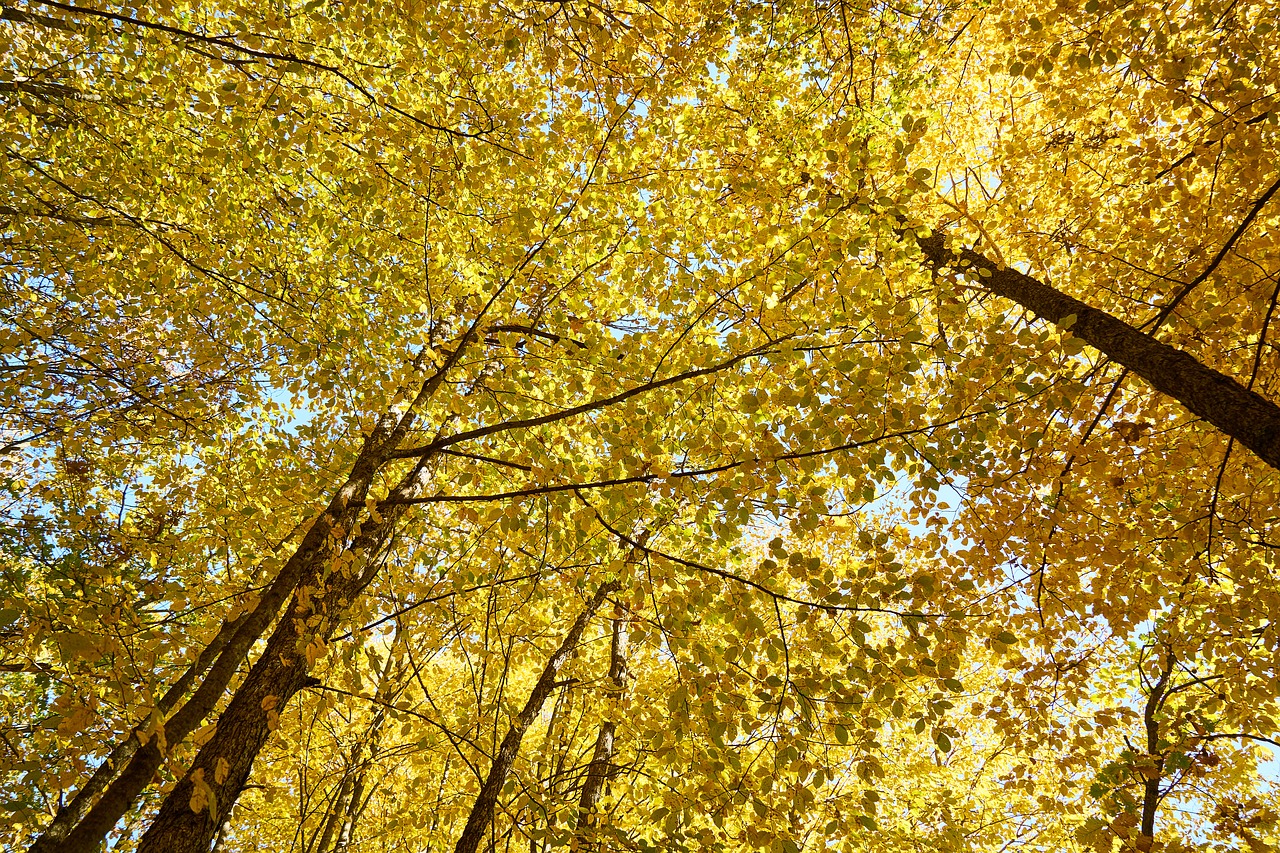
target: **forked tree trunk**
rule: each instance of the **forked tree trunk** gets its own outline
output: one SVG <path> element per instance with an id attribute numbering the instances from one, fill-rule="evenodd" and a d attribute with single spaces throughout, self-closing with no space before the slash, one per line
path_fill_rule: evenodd
<path id="1" fill-rule="evenodd" d="M 220 824 L 243 789 L 257 755 L 275 727 L 287 702 L 307 684 L 312 663 L 305 651 L 309 647 L 319 648 L 332 634 L 349 607 L 376 573 L 377 557 L 406 508 L 405 504 L 388 504 L 385 500 L 379 507 L 381 522 L 367 520 L 363 531 L 345 554 L 357 558 L 357 562 L 333 571 L 325 583 L 317 570 L 303 586 L 310 595 L 296 595 L 277 624 L 262 654 L 219 717 L 214 735 L 199 751 L 190 770 L 167 797 L 139 845 L 138 853 L 205 853 Z M 392 493 L 407 491 L 422 466 L 417 466 Z M 306 620 L 318 618 L 320 623 L 307 627 Z"/>
<path id="2" fill-rule="evenodd" d="M 1182 351 L 1164 343 L 1105 312 L 1084 303 L 1035 278 L 1013 269 L 1005 269 L 972 249 L 950 250 L 940 232 L 916 240 L 931 265 L 964 271 L 988 291 L 1012 300 L 1043 318 L 1058 325 L 1075 316 L 1069 331 L 1148 382 L 1154 389 L 1174 399 L 1246 447 L 1272 468 L 1280 469 L 1280 406 Z"/>
<path id="3" fill-rule="evenodd" d="M 396 450 L 443 381 L 447 370 L 465 349 L 465 341 L 423 384 L 405 413 L 384 413 L 366 439 L 348 477 L 245 619 L 231 636 L 193 695 L 163 725 L 165 743 L 181 743 L 211 714 L 255 644 L 292 595 L 289 606 L 260 657 L 220 718 L 213 737 L 197 755 L 196 763 L 165 800 L 156 819 L 140 843 L 139 851 L 208 851 L 221 822 L 203 817 L 215 813 L 220 789 L 228 809 L 240 794 L 254 759 L 270 731 L 269 720 L 280 713 L 266 699 L 283 704 L 306 683 L 310 663 L 299 657 L 297 641 L 304 638 L 300 620 L 315 612 L 325 615 L 318 627 L 306 629 L 306 639 L 327 640 L 355 596 L 372 580 L 374 570 L 350 569 L 350 574 L 335 572 L 325 585 L 326 570 L 339 555 L 372 557 L 387 540 L 405 508 L 393 500 L 381 502 L 381 522 L 369 522 L 343 555 L 343 541 L 361 515 L 374 478 L 395 458 Z M 31 853 L 93 853 L 151 783 L 166 757 L 159 738 L 154 736 L 136 750 L 126 766 L 64 839 L 34 842 Z M 392 498 L 410 497 L 431 454 L 421 454 L 413 469 L 392 492 Z M 207 786 L 214 803 L 196 815 L 190 807 L 196 782 Z M 319 598 L 319 608 L 312 608 L 309 598 Z"/>
<path id="4" fill-rule="evenodd" d="M 620 587 L 614 580 L 601 586 L 579 615 L 555 653 L 550 658 L 522 710 L 512 722 L 494 758 L 488 775 L 477 797 L 455 848 L 455 853 L 475 853 L 491 822 L 498 798 L 518 754 L 523 736 L 541 710 L 546 700 L 554 688 L 557 675 L 577 645 L 586 626 L 607 596 Z"/>

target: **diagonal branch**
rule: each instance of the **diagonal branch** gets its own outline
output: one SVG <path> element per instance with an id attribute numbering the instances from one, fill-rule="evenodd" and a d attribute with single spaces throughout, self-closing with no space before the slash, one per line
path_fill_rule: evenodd
<path id="1" fill-rule="evenodd" d="M 380 106 L 420 126 L 455 138 L 480 140 L 521 159 L 525 158 L 524 153 L 494 141 L 483 131 L 465 131 L 432 123 L 388 102 L 380 102 L 372 91 L 337 67 L 293 53 L 280 53 L 247 47 L 229 38 L 207 35 L 146 19 L 50 0 L 38 0 L 42 5 L 58 9 L 70 14 L 95 17 L 116 23 L 164 33 L 179 38 L 211 45 L 258 60 L 292 63 L 337 77 L 374 105 Z M 46 26 L 59 26 L 49 22 L 57 20 L 46 16 L 32 16 L 28 13 L 17 13 L 27 18 L 37 19 Z M 75 30 L 75 25 L 68 22 L 61 29 Z"/>
<path id="2" fill-rule="evenodd" d="M 641 395 L 675 384 L 724 371 L 747 359 L 767 354 L 769 350 L 759 349 L 740 354 L 712 366 L 683 372 L 663 379 L 641 384 L 607 397 L 601 398 L 567 409 L 538 416 L 488 425 L 441 438 L 427 445 L 402 449 L 393 454 L 393 458 L 409 458 L 433 454 L 455 444 L 481 438 L 498 433 L 531 428 L 556 422 L 609 407 Z"/>
<path id="3" fill-rule="evenodd" d="M 597 508 L 580 495 L 579 499 L 592 511 L 598 523 L 621 542 L 648 556 L 660 557 L 666 561 L 743 585 L 766 595 L 775 602 L 779 601 L 831 611 L 886 614 L 903 618 L 961 618 L 960 614 L 930 613 L 898 610 L 871 606 L 842 605 L 801 599 L 776 591 L 761 583 L 731 572 L 667 553 L 647 545 L 642 541 L 624 533 L 606 521 Z"/>
<path id="4" fill-rule="evenodd" d="M 1152 325 L 1151 334 L 1158 330 L 1182 301 L 1214 272 L 1244 234 L 1254 219 L 1280 188 L 1280 178 L 1256 200 L 1232 234 L 1204 270 L 1191 281 L 1186 283 L 1180 291 L 1161 309 L 1153 320 L 1148 322 Z"/>
<path id="5" fill-rule="evenodd" d="M 578 644 L 585 627 L 607 596 L 619 588 L 618 581 L 611 581 L 602 585 L 580 613 L 559 647 L 547 663 L 522 710 L 512 722 L 494 759 L 484 784 L 476 798 L 464 829 L 455 847 L 455 853 L 475 853 L 492 819 L 497 800 L 519 750 L 524 734 L 540 712 L 544 703 L 554 688 L 560 670 Z"/>
<path id="6" fill-rule="evenodd" d="M 1269 466 L 1280 470 L 1280 406 L 1186 353 L 1164 343 L 1108 313 L 1084 303 L 1027 274 L 1000 266 L 971 249 L 953 250 L 947 246 L 943 233 L 935 232 L 915 239 L 930 265 L 958 269 L 991 292 L 1010 299 L 1054 324 L 1069 326 L 1072 333 L 1148 382 L 1154 389 L 1174 399 L 1246 447 Z"/>

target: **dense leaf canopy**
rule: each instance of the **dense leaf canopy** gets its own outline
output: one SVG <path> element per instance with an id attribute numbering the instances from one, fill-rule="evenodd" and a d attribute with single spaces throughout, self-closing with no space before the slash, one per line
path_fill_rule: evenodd
<path id="1" fill-rule="evenodd" d="M 188 851 L 648 850 L 1265 851 L 1280 845 L 1280 566 L 1280 103 L 1280 7 L 1271 1 L 923 0 L 861 6 L 838 0 L 453 0 L 431 3 L 2 0 L 0 45 L 0 842 L 6 849 Z"/>

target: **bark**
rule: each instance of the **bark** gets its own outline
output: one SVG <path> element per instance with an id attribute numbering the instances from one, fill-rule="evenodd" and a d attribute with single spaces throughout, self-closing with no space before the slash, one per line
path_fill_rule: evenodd
<path id="1" fill-rule="evenodd" d="M 71 799 L 59 809 L 51 823 L 30 848 L 33 852 L 51 850 L 69 834 L 79 820 L 86 814 L 94 800 L 112 781 L 138 749 L 149 724 L 144 722 L 135 726 L 124 739 L 118 743 Z M 244 613 L 235 619 L 227 621 L 198 657 L 156 703 L 156 710 L 163 715 L 168 714 L 178 702 L 191 688 L 194 682 L 206 672 L 248 615 Z"/>
<path id="2" fill-rule="evenodd" d="M 167 797 L 139 845 L 138 853 L 205 853 L 218 828 L 245 786 L 255 758 L 266 742 L 287 702 L 310 681 L 311 664 L 305 651 L 314 641 L 327 642 L 352 602 L 374 577 L 377 557 L 405 508 L 384 503 L 380 505 L 381 523 L 368 523 L 349 551 L 368 560 L 365 567 L 352 570 L 349 575 L 335 569 L 326 583 L 320 580 L 318 564 L 302 585 L 316 592 L 312 595 L 295 595 L 269 639 L 264 651 L 219 717 L 214 736 L 200 749 L 190 770 Z M 213 794 L 211 807 L 196 812 L 190 807 L 198 779 Z M 408 480 L 415 479 L 420 465 L 396 489 L 403 490 Z"/>
<path id="3" fill-rule="evenodd" d="M 601 586 L 579 615 L 555 653 L 550 658 L 522 710 L 512 722 L 494 758 L 488 775 L 477 797 L 462 833 L 455 847 L 455 853 L 475 853 L 492 819 L 497 800 L 517 755 L 524 734 L 537 716 L 554 688 L 557 675 L 577 645 L 586 626 L 607 595 L 619 589 L 615 580 Z"/>
<path id="4" fill-rule="evenodd" d="M 20 24 L 26 24 L 72 32 L 78 31 L 79 27 L 71 21 L 33 13 L 4 6 L 0 8 L 0 20 Z"/>
<path id="5" fill-rule="evenodd" d="M 327 853 L 335 831 L 339 821 L 346 812 L 350 794 L 351 782 L 351 775 L 349 771 L 343 775 L 340 782 L 339 789 L 336 793 L 334 802 L 326 818 L 321 835 L 313 853 Z"/>
<path id="6" fill-rule="evenodd" d="M 1155 830 L 1155 822 L 1160 796 L 1160 785 L 1164 768 L 1164 760 L 1160 742 L 1160 728 L 1157 716 L 1162 706 L 1174 664 L 1173 653 L 1167 653 L 1160 677 L 1152 688 L 1145 706 L 1143 717 L 1146 734 L 1148 758 L 1152 764 L 1145 774 L 1140 832 L 1146 840 L 1146 849 L 1150 849 Z"/>
<path id="7" fill-rule="evenodd" d="M 336 853 L 344 853 L 349 849 L 356 824 L 368 799 L 365 794 L 365 776 L 362 772 L 357 777 L 354 784 L 352 795 L 347 804 L 342 824 L 335 847 Z"/>
<path id="8" fill-rule="evenodd" d="M 30 80 L 11 80 L 9 81 L 0 81 L 0 94 L 24 94 L 47 98 L 54 97 L 65 97 L 78 100 L 82 94 L 73 87 L 62 83 Z"/>
<path id="9" fill-rule="evenodd" d="M 254 644 L 276 616 L 286 600 L 300 586 L 314 582 L 339 548 L 338 534 L 354 523 L 377 471 L 385 460 L 382 448 L 387 433 L 374 432 L 354 466 L 350 476 L 331 501 L 326 511 L 311 525 L 300 544 L 259 600 L 257 607 L 247 615 L 229 639 L 194 694 L 163 724 L 164 742 L 177 743 L 185 739 L 211 714 Z M 120 818 L 134 806 L 163 763 L 165 756 L 159 736 L 153 735 L 133 753 L 133 757 L 74 828 L 62 840 L 45 842 L 43 836 L 30 848 L 32 853 L 93 853 Z M 212 833 L 199 850 L 208 851 Z"/>
<path id="10" fill-rule="evenodd" d="M 1147 381 L 1156 390 L 1172 398 L 1249 449 L 1266 464 L 1280 471 L 1280 407 L 1228 376 L 1210 368 L 1192 356 L 1162 342 L 1115 317 L 1067 295 L 1033 277 L 1011 269 L 1005 269 L 970 248 L 956 251 L 947 248 L 943 235 L 937 232 L 916 241 L 932 266 L 972 271 L 972 278 L 993 293 L 1012 300 L 1041 317 L 1058 325 L 1075 316 L 1069 331 Z"/>
<path id="11" fill-rule="evenodd" d="M 223 720 L 187 775 L 166 798 L 155 821 L 166 820 L 156 839 L 169 835 L 178 801 L 189 812 L 193 771 L 212 781 L 222 777 L 233 784 L 227 806 L 239 797 L 253 760 L 266 739 L 268 710 L 258 706 L 256 711 L 237 700 L 244 694 L 260 703 L 269 694 L 282 704 L 306 683 L 308 666 L 298 666 L 297 643 L 303 632 L 301 619 L 312 612 L 309 600 L 298 597 L 298 590 L 311 587 L 324 594 L 320 608 L 323 639 L 327 639 L 352 598 L 372 579 L 372 574 L 334 580 L 328 589 L 321 582 L 325 569 L 342 548 L 342 540 L 360 516 L 371 485 L 413 425 L 416 415 L 442 385 L 449 361 L 426 380 L 405 415 L 384 414 L 367 437 L 347 479 L 306 534 L 219 655 L 195 693 L 164 724 L 165 743 L 179 743 L 212 713 L 250 650 L 292 595 L 292 602 L 259 660 L 236 693 L 223 716 L 236 708 L 224 732 Z M 158 737 L 152 735 L 64 841 L 42 847 L 38 838 L 31 853 L 93 853 L 128 809 L 132 808 L 164 762 L 165 754 Z M 383 502 L 383 523 L 374 525 L 348 549 L 370 555 L 381 545 L 404 510 Z M 190 850 L 206 853 L 221 822 L 211 821 L 188 839 L 179 838 L 171 847 L 146 847 L 157 824 L 143 837 L 143 849 Z M 392 494 L 409 494 L 428 458 L 424 456 Z M 237 757 L 237 775 L 223 775 L 226 756 Z M 276 693 L 264 693 L 264 684 L 280 686 Z M 257 723 L 265 728 L 260 739 L 256 732 Z"/>
<path id="12" fill-rule="evenodd" d="M 392 679 L 391 671 L 395 658 L 394 652 L 400 635 L 398 630 L 389 646 L 387 658 L 383 666 L 374 700 L 379 703 L 365 741 L 356 743 L 352 749 L 350 757 L 350 769 L 343 779 L 345 799 L 335 805 L 331 821 L 326 828 L 326 836 L 336 827 L 340 827 L 334 848 L 337 853 L 343 853 L 349 848 L 356 824 L 368 800 L 365 791 L 369 763 L 377 755 L 381 733 L 387 714 L 387 706 L 392 696 L 392 685 L 398 682 L 403 674 L 403 666 Z M 325 839 L 316 853 L 326 853 L 329 839 Z M 368 752 L 367 759 L 364 754 L 367 746 Z"/>
<path id="13" fill-rule="evenodd" d="M 577 828 L 580 841 L 579 849 L 586 849 L 583 845 L 587 844 L 594 824 L 595 811 L 603 795 L 605 784 L 612 775 L 612 763 L 617 722 L 609 718 L 602 723 L 588 768 L 579 804 Z M 626 651 L 628 639 L 625 617 L 619 616 L 613 619 L 609 677 L 614 694 L 620 694 L 625 690 L 627 674 Z"/>
<path id="14" fill-rule="evenodd" d="M 335 549 L 329 539 L 333 526 L 327 513 L 314 523 L 300 546 L 254 610 L 231 638 L 204 680 L 192 696 L 164 725 L 165 742 L 177 743 L 189 736 L 213 710 L 253 644 L 275 616 L 284 600 L 303 579 L 314 577 Z M 164 754 L 158 737 L 152 736 L 134 755 L 122 772 L 60 845 L 46 847 L 39 840 L 31 852 L 57 849 L 61 853 L 92 853 L 114 825 L 135 803 L 164 761 Z"/>

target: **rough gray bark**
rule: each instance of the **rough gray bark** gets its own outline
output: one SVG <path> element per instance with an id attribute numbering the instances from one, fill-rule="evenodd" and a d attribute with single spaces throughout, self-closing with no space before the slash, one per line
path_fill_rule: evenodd
<path id="1" fill-rule="evenodd" d="M 935 232 L 916 241 L 932 266 L 963 270 L 989 291 L 1009 299 L 1057 325 L 1075 316 L 1069 331 L 1148 382 L 1154 389 L 1174 399 L 1252 451 L 1262 461 L 1280 471 L 1280 406 L 1182 351 L 1164 343 L 1109 314 L 1065 294 L 1035 278 L 1012 269 L 1005 269 L 972 249 L 949 250 L 941 233 Z"/>
<path id="2" fill-rule="evenodd" d="M 581 850 L 591 843 L 589 837 L 594 824 L 595 811 L 603 795 L 605 784 L 612 775 L 612 762 L 616 729 L 616 721 L 607 718 L 601 725 L 580 797 L 577 824 Z M 625 616 L 618 615 L 613 621 L 611 645 L 609 678 L 613 692 L 620 694 L 626 689 L 627 669 L 626 654 L 628 638 Z"/>
<path id="3" fill-rule="evenodd" d="M 523 737 L 554 688 L 557 675 L 578 643 L 586 626 L 607 595 L 618 589 L 618 583 L 614 581 L 602 585 L 581 612 L 555 653 L 550 658 L 522 710 L 512 722 L 494 758 L 488 775 L 477 797 L 462 833 L 455 847 L 455 853 L 475 853 L 492 819 L 497 800 L 516 757 Z"/>

